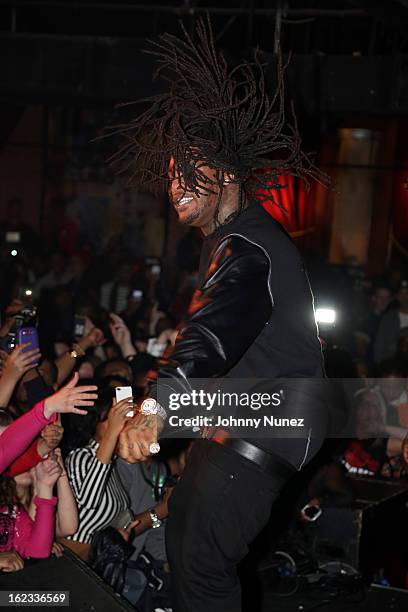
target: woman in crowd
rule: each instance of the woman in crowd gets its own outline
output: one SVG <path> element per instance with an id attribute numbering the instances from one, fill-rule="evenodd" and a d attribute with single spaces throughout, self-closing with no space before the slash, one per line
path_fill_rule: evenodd
<path id="1" fill-rule="evenodd" d="M 128 497 L 115 470 L 115 449 L 119 435 L 128 417 L 126 416 L 133 407 L 126 399 L 112 406 L 112 390 L 108 389 L 100 398 L 97 405 L 98 413 L 88 415 L 81 428 L 70 427 L 71 439 L 67 441 L 72 449 L 66 460 L 67 473 L 79 508 L 79 525 L 75 533 L 63 542 L 84 560 L 88 559 L 93 535 L 108 526 L 129 508 Z"/>

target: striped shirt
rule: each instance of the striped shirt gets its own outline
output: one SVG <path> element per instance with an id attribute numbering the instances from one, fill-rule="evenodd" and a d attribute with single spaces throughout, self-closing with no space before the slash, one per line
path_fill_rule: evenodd
<path id="1" fill-rule="evenodd" d="M 108 526 L 119 514 L 129 508 L 128 496 L 117 474 L 114 463 L 106 464 L 101 463 L 95 454 L 100 444 L 93 440 L 87 446 L 71 451 L 66 460 L 66 467 L 71 486 L 77 502 L 79 517 L 79 526 L 77 532 L 68 539 L 86 543 L 90 543 L 94 534 Z"/>

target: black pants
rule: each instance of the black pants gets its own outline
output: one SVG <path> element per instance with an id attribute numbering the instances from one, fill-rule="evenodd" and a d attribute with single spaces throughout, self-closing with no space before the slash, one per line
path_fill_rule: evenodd
<path id="1" fill-rule="evenodd" d="M 198 440 L 194 445 L 184 473 L 169 501 L 169 517 L 166 529 L 167 553 L 171 568 L 176 612 L 239 612 L 241 608 L 241 591 L 237 573 L 237 563 L 248 553 L 248 545 L 268 521 L 272 504 L 287 479 L 263 473 L 257 466 L 226 447 L 207 440 Z"/>

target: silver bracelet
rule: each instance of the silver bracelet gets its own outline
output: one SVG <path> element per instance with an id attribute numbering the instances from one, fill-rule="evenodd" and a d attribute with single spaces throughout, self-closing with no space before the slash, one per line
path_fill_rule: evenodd
<path id="1" fill-rule="evenodd" d="M 162 525 L 162 521 L 158 518 L 157 514 L 154 508 L 153 508 L 148 511 L 152 522 L 152 528 L 155 529 L 161 526 Z"/>

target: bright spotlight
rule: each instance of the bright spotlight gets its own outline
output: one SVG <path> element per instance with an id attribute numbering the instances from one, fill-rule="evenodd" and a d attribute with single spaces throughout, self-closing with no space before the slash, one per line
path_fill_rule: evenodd
<path id="1" fill-rule="evenodd" d="M 334 309 L 330 308 L 317 308 L 315 312 L 315 318 L 317 323 L 334 324 L 336 319 L 336 312 Z"/>
<path id="2" fill-rule="evenodd" d="M 14 249 L 12 250 L 11 251 L 11 256 L 16 257 L 18 255 L 18 251 Z"/>
<path id="3" fill-rule="evenodd" d="M 25 296 L 29 297 L 32 296 L 33 293 L 32 290 L 28 289 L 26 290 L 25 291 Z"/>

